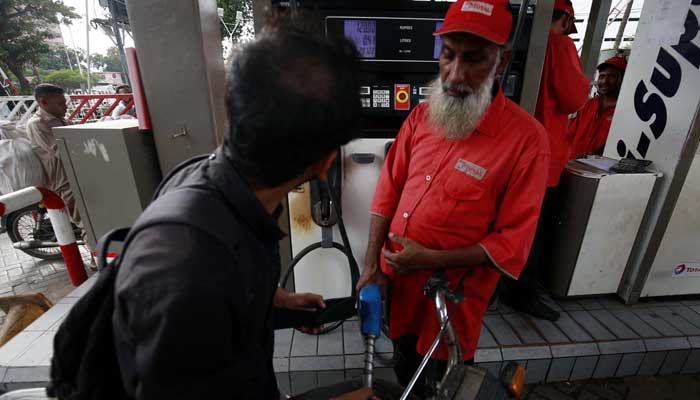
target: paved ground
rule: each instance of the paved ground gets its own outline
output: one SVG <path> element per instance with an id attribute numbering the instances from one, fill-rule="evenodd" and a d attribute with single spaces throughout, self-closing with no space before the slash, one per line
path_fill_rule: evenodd
<path id="1" fill-rule="evenodd" d="M 524 400 L 695 400 L 700 399 L 700 375 L 678 375 L 676 376 L 665 376 L 633 377 L 603 380 L 593 380 L 573 382 L 567 382 L 527 387 Z"/>
<path id="2" fill-rule="evenodd" d="M 33 258 L 20 251 L 14 249 L 7 234 L 0 234 L 0 297 L 38 292 L 42 293 L 55 303 L 75 288 L 71 283 L 64 263 L 60 261 L 45 261 Z M 89 252 L 84 248 L 80 249 L 87 266 L 90 261 Z M 0 327 L 4 322 L 4 312 L 0 311 Z"/>
<path id="3" fill-rule="evenodd" d="M 526 387 L 524 400 L 664 400 L 700 400 L 700 375 L 677 375 L 679 376 L 635 377 L 600 380 L 592 380 L 541 385 L 531 385 Z M 38 260 L 12 248 L 12 244 L 6 234 L 0 234 L 0 297 L 17 294 L 41 292 L 56 303 L 74 289 L 69 279 L 64 263 Z M 329 384 L 334 380 L 348 378 L 342 371 L 300 372 L 278 374 L 280 385 L 290 392 L 300 392 L 306 389 L 305 385 Z M 389 368 L 380 368 L 384 379 L 393 380 L 393 371 Z M 86 264 L 90 261 L 89 253 L 83 247 L 82 251 Z M 346 370 L 345 374 L 358 374 L 360 370 Z M 0 327 L 4 321 L 4 314 L 0 310 Z"/>

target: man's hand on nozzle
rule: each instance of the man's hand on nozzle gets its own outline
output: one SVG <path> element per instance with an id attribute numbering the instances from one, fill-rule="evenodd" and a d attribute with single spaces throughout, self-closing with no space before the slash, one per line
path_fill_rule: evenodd
<path id="1" fill-rule="evenodd" d="M 383 274 L 379 267 L 377 258 L 373 257 L 368 257 L 365 262 L 363 270 L 359 278 L 355 289 L 359 292 L 361 288 L 369 284 L 374 283 L 378 284 L 380 287 L 382 295 L 383 297 L 385 295 L 386 279 Z"/>

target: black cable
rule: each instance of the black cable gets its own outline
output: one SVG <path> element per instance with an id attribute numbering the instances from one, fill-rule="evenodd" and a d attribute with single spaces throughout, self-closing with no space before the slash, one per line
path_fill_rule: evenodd
<path id="1" fill-rule="evenodd" d="M 351 288 L 351 296 L 356 296 L 356 286 L 359 279 L 359 267 L 353 254 L 342 216 L 342 208 L 341 210 L 339 199 L 336 199 L 329 186 L 326 182 L 322 183 L 325 187 L 336 211 L 336 213 L 338 220 L 338 226 L 345 249 L 345 253 L 348 260 L 351 274 L 352 287 Z"/>
<path id="2" fill-rule="evenodd" d="M 301 259 L 316 249 L 323 248 L 321 242 L 316 242 L 306 247 L 293 258 L 288 267 L 282 280 L 281 286 L 285 287 L 292 272 L 294 268 L 299 262 Z M 330 332 L 336 329 L 343 324 L 345 320 L 340 320 L 330 325 L 326 326 L 319 332 L 316 334 L 325 334 Z M 333 247 L 346 254 L 345 247 L 338 243 L 333 241 Z"/>
<path id="3" fill-rule="evenodd" d="M 338 220 L 338 226 L 343 244 L 332 242 L 333 247 L 343 252 L 348 260 L 351 276 L 351 293 L 350 297 L 356 297 L 356 286 L 359 279 L 359 267 L 356 260 L 353 255 L 349 240 L 342 217 L 340 203 L 334 195 L 327 182 L 319 180 L 319 184 L 325 189 L 332 203 L 332 207 L 335 209 Z M 319 241 L 308 246 L 298 253 L 292 260 L 288 266 L 281 283 L 281 287 L 285 287 L 292 272 L 301 259 L 316 249 L 323 248 L 322 243 Z M 318 334 L 323 334 L 328 333 L 336 329 L 343 324 L 345 320 L 340 320 L 322 329 Z"/>

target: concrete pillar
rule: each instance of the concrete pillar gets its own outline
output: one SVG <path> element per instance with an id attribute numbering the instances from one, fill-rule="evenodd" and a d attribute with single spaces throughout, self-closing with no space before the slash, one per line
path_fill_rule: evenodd
<path id="1" fill-rule="evenodd" d="M 584 72 L 592 81 L 595 78 L 596 68 L 598 64 L 601 48 L 607 26 L 607 20 L 612 0 L 593 0 L 589 17 L 583 45 L 581 52 L 581 59 Z"/>
<path id="2" fill-rule="evenodd" d="M 135 43 L 160 166 L 164 176 L 176 165 L 193 156 L 211 152 L 222 140 L 226 118 L 224 103 L 225 89 L 225 78 L 219 22 L 215 0 L 141 0 L 127 2 L 129 17 Z"/>

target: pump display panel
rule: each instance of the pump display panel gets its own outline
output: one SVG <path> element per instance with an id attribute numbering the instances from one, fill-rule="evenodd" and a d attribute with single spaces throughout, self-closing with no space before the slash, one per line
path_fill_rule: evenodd
<path id="1" fill-rule="evenodd" d="M 442 27 L 444 16 L 451 3 L 439 2 L 359 0 L 297 0 L 300 7 L 321 11 L 323 27 L 327 36 L 349 38 L 356 46 L 360 59 L 360 99 L 364 110 L 363 133 L 364 137 L 389 137 L 394 135 L 412 109 L 430 98 L 431 82 L 438 77 L 442 40 L 433 34 Z M 518 102 L 533 9 L 529 10 L 521 36 L 514 45 L 512 68 L 503 86 L 504 93 Z M 511 5 L 514 25 L 519 9 L 518 5 Z"/>
<path id="2" fill-rule="evenodd" d="M 326 20 L 327 33 L 333 35 L 342 35 L 353 41 L 358 49 L 362 61 L 369 62 L 425 62 L 436 63 L 439 55 L 440 39 L 432 35 L 442 23 L 441 19 L 419 18 L 363 17 L 328 16 Z"/>
<path id="3" fill-rule="evenodd" d="M 427 100 L 430 94 L 429 81 L 436 77 L 438 70 L 438 60 L 441 48 L 441 40 L 432 34 L 442 25 L 442 19 L 426 17 L 411 17 L 340 15 L 327 15 L 325 19 L 326 34 L 333 36 L 344 36 L 352 41 L 356 46 L 364 66 L 360 92 L 362 106 L 369 115 L 398 118 L 388 123 L 395 130 L 395 126 L 400 123 L 411 109 L 421 102 Z M 379 121 L 375 119 L 373 126 L 377 127 Z"/>

